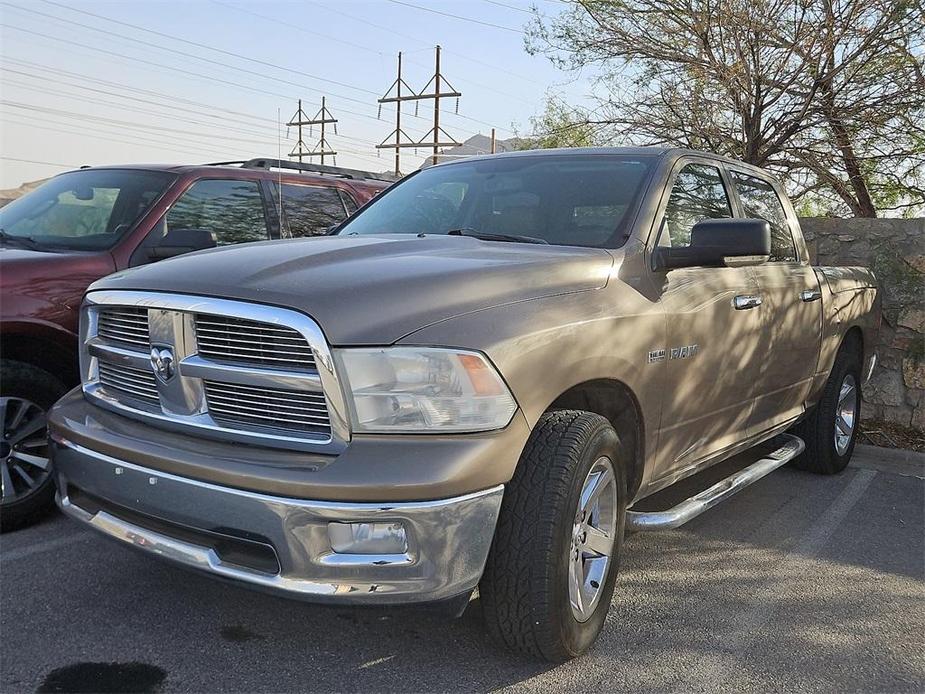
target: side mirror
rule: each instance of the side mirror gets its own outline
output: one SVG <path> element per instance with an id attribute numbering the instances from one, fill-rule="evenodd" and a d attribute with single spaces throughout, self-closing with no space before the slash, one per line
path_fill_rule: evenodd
<path id="1" fill-rule="evenodd" d="M 765 219 L 742 219 L 725 218 L 721 219 L 704 219 L 693 226 L 690 246 L 677 248 L 659 247 L 655 253 L 656 268 L 672 268 L 702 266 L 717 267 L 725 265 L 726 258 L 750 258 L 752 264 L 764 263 L 770 254 L 770 225 Z M 737 265 L 746 264 L 738 261 Z"/>
<path id="2" fill-rule="evenodd" d="M 186 253 L 215 247 L 216 243 L 210 231 L 203 229 L 190 228 L 192 229 L 177 229 L 171 230 L 154 246 L 149 249 L 148 253 L 149 259 L 158 260 L 178 256 Z"/>

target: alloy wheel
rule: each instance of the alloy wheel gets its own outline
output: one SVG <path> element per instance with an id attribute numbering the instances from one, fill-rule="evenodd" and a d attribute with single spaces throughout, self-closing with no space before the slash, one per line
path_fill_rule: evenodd
<path id="1" fill-rule="evenodd" d="M 0 424 L 2 428 L 2 438 L 0 442 L 0 504 L 6 505 L 22 499 L 36 492 L 49 477 L 50 469 L 46 436 L 46 415 L 44 409 L 33 402 L 22 397 L 0 397 Z"/>
<path id="2" fill-rule="evenodd" d="M 847 451 L 851 442 L 857 422 L 858 398 L 857 382 L 852 374 L 846 374 L 841 386 L 836 406 L 834 439 L 836 451 L 839 456 L 843 456 Z"/>
<path id="3" fill-rule="evenodd" d="M 584 481 L 572 529 L 568 560 L 568 582 L 569 598 L 573 615 L 578 622 L 585 622 L 590 618 L 597 606 L 612 563 L 612 557 L 617 526 L 617 488 L 613 465 L 610 459 L 602 456 L 594 463 Z"/>

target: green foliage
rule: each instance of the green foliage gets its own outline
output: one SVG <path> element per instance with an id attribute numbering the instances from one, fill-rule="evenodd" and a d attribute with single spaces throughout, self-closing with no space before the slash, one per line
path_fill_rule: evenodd
<path id="1" fill-rule="evenodd" d="M 542 116 L 531 121 L 537 146 L 574 146 L 588 144 L 646 144 L 705 149 L 771 169 L 781 176 L 802 212 L 832 216 L 916 215 L 925 211 L 925 17 L 920 0 L 726 0 L 721 3 L 685 0 L 563 0 L 560 12 L 536 10 L 525 41 L 528 52 L 544 55 L 563 70 L 594 74 L 594 95 L 588 108 L 571 107 L 552 95 Z"/>

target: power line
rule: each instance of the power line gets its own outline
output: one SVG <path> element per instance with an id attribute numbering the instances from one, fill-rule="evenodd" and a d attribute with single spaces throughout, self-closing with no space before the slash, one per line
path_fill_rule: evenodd
<path id="1" fill-rule="evenodd" d="M 9 29 L 79 47 L 115 57 L 207 80 L 277 97 L 292 98 L 290 94 L 282 94 L 200 73 L 93 46 L 13 25 L 5 24 Z M 231 68 L 238 72 L 242 72 L 306 89 L 311 89 L 305 85 L 242 68 Z M 231 67 L 223 63 L 180 51 L 180 54 L 225 68 Z M 460 118 L 481 124 L 492 128 L 492 123 L 461 114 L 454 114 Z M 120 38 L 125 38 L 117 33 L 76 23 L 79 26 Z M 342 112 L 369 119 L 379 119 L 371 115 L 340 108 Z M 337 94 L 338 98 L 364 105 L 368 103 L 358 99 Z M 176 53 L 168 48 L 142 41 L 137 42 Z M 61 22 L 69 21 L 62 18 L 52 17 Z M 38 12 L 24 8 L 16 8 L 32 12 Z M 414 118 L 426 119 L 415 115 Z"/>
<path id="2" fill-rule="evenodd" d="M 184 69 L 112 51 L 51 35 L 8 24 L 5 27 L 11 29 L 35 36 L 52 40 L 90 50 L 126 60 L 129 60 L 161 69 L 166 69 L 214 83 L 219 83 L 254 92 L 288 99 L 293 98 L 291 94 L 285 94 L 264 89 Z M 342 112 L 373 120 L 379 120 L 374 116 L 341 108 Z"/>
<path id="3" fill-rule="evenodd" d="M 276 124 L 275 119 L 216 106 L 157 91 L 149 90 L 118 82 L 104 80 L 73 72 L 28 61 L 5 57 L 3 61 L 28 68 L 65 76 L 78 80 L 112 87 L 122 90 L 122 92 L 103 92 L 108 94 L 117 95 L 123 98 L 135 98 L 127 96 L 123 92 L 131 92 L 153 96 L 164 100 L 209 108 L 245 118 Z M 52 81 L 82 89 L 87 87 L 46 76 L 28 75 L 36 79 Z M 242 124 L 253 125 L 257 124 L 239 120 Z"/>
<path id="4" fill-rule="evenodd" d="M 319 3 L 315 8 L 343 16 L 353 20 L 388 32 L 419 44 L 426 44 L 426 42 L 418 37 L 400 32 L 392 28 L 371 21 L 365 18 L 346 12 L 339 8 L 335 9 Z M 523 81 L 533 83 L 545 87 L 545 83 L 528 76 L 511 71 L 497 64 L 475 58 L 453 50 L 445 50 L 446 54 L 455 56 L 481 66 L 489 68 L 494 72 L 500 72 L 517 78 Z"/>
<path id="5" fill-rule="evenodd" d="M 524 33 L 522 30 L 500 25 L 493 23 L 454 14 L 431 8 L 421 6 L 401 0 L 387 0 L 391 3 L 404 6 L 418 10 L 456 19 L 488 27 L 490 27 L 522 35 Z"/>
<path id="6" fill-rule="evenodd" d="M 27 159 L 6 156 L 4 155 L 0 155 L 0 159 L 4 160 L 50 166 L 68 168 L 76 168 L 80 165 L 72 164 L 68 164 L 57 162 L 52 162 Z"/>
<path id="7" fill-rule="evenodd" d="M 526 9 L 505 3 L 498 0 L 482 0 L 484 2 L 501 7 L 527 14 L 532 16 L 533 14 L 531 10 Z"/>
<path id="8" fill-rule="evenodd" d="M 57 90 L 45 89 L 26 84 L 23 88 L 35 91 L 56 95 L 102 105 L 114 106 L 126 111 L 164 118 L 175 118 L 170 114 L 160 113 L 143 108 L 124 105 L 95 97 L 83 96 Z M 165 130 L 169 132 L 191 135 L 198 138 L 207 137 L 240 142 L 259 143 L 265 142 L 260 140 L 171 128 L 154 125 L 144 125 L 132 122 L 136 127 L 151 129 Z M 230 131 L 257 137 L 270 137 L 254 131 L 244 131 L 229 127 Z M 212 129 L 217 124 L 187 119 L 183 122 L 194 125 L 201 125 Z M 23 102 L 0 101 L 0 102 L 16 107 Z"/>
<path id="9" fill-rule="evenodd" d="M 6 80 L 6 84 L 12 84 L 31 91 L 48 94 L 53 94 L 96 104 L 110 105 L 127 111 L 136 112 L 167 118 L 176 118 L 173 114 L 157 112 L 132 106 L 80 94 L 40 87 L 35 84 L 18 82 L 13 80 Z M 122 96 L 117 93 L 85 86 L 79 86 L 51 78 L 44 78 L 48 81 L 56 82 L 85 91 L 99 93 L 124 98 L 131 98 L 135 101 L 150 104 L 160 108 L 166 108 L 224 120 L 228 117 L 168 104 L 162 104 L 149 100 Z M 239 128 L 226 128 L 231 131 L 245 134 L 262 136 L 264 132 Z M 30 73 L 2 68 L 5 72 L 33 77 Z M 211 127 L 216 125 L 188 119 L 184 122 Z M 247 123 L 251 127 L 261 127 L 255 124 Z"/>
<path id="10" fill-rule="evenodd" d="M 21 121 L 0 116 L 0 121 L 23 127 L 28 127 L 39 129 L 48 134 L 50 124 L 53 128 L 53 134 L 61 133 L 75 136 L 101 140 L 112 143 L 158 149 L 171 152 L 188 154 L 194 152 L 210 157 L 215 157 L 220 148 L 210 149 L 182 143 L 178 146 L 171 146 L 165 141 L 142 137 L 129 133 L 130 139 L 124 139 L 112 136 L 126 133 L 119 131 L 106 130 L 80 125 L 80 130 L 70 129 L 65 127 L 73 124 L 54 119 L 30 116 L 30 119 L 37 122 Z"/>
<path id="11" fill-rule="evenodd" d="M 326 98 L 322 95 L 322 103 L 320 108 L 313 118 L 309 118 L 302 109 L 302 101 L 298 99 L 298 109 L 296 113 L 286 126 L 298 126 L 298 142 L 289 153 L 289 157 L 297 156 L 300 164 L 304 155 L 310 159 L 315 156 L 320 156 L 320 162 L 322 166 L 326 155 L 332 156 L 336 166 L 336 156 L 337 152 L 330 148 L 326 138 L 326 124 L 332 124 L 336 135 L 336 125 L 337 121 L 326 107 Z M 320 140 L 314 149 L 309 151 L 303 140 L 302 127 L 306 125 L 310 126 L 320 125 Z"/>
<path id="12" fill-rule="evenodd" d="M 334 42 L 343 44 L 382 57 L 388 52 L 317 32 L 291 22 L 285 21 L 228 3 L 221 0 L 209 0 L 214 4 L 243 13 L 271 22 L 314 36 L 318 36 Z M 468 78 L 465 82 L 512 100 L 521 101 L 521 97 L 511 93 Z M 412 60 L 407 61 L 419 66 L 426 67 L 422 63 Z"/>
<path id="13" fill-rule="evenodd" d="M 59 73 L 77 80 L 77 84 L 52 77 L 42 76 L 26 73 L 18 73 L 40 80 L 56 82 L 78 89 L 93 89 L 79 83 L 81 80 L 113 87 L 122 90 L 149 95 L 172 102 L 169 106 L 165 103 L 164 107 L 172 107 L 174 101 L 202 107 L 273 124 L 274 128 L 278 125 L 275 119 L 228 109 L 160 92 L 142 89 L 122 83 L 98 79 L 71 72 L 58 68 L 53 68 L 36 63 L 9 58 L 6 61 L 47 72 Z M 374 147 L 371 141 L 345 135 L 339 134 L 338 138 L 352 141 L 365 146 Z M 98 90 L 103 93 L 121 98 L 142 101 L 119 92 L 112 92 L 105 90 Z M 230 119 L 250 127 L 260 127 L 255 123 L 251 123 L 238 119 Z M 206 115 L 214 115 L 191 108 L 190 112 Z M 162 106 L 155 102 L 147 101 L 155 105 Z M 3 68 L 11 72 L 16 72 L 7 68 Z"/>
<path id="14" fill-rule="evenodd" d="M 457 102 L 461 95 L 442 76 L 440 64 L 440 55 L 441 49 L 439 45 L 435 49 L 435 62 L 434 75 L 420 92 L 413 90 L 402 77 L 402 53 L 398 52 L 398 66 L 397 77 L 383 96 L 379 99 L 379 103 L 396 103 L 396 129 L 378 145 L 378 149 L 395 149 L 395 175 L 400 176 L 400 149 L 411 147 L 420 147 L 433 144 L 433 162 L 437 163 L 439 148 L 460 145 L 440 125 L 440 98 L 445 97 L 457 97 Z M 418 141 L 412 140 L 401 128 L 401 104 L 408 101 L 418 102 L 422 100 L 434 100 L 434 119 L 432 129 Z M 449 91 L 442 91 L 441 80 L 445 81 Z M 450 141 L 441 141 L 441 134 Z M 387 141 L 394 136 L 394 144 Z M 409 93 L 402 94 L 403 86 Z M 426 141 L 432 134 L 432 143 Z M 426 91 L 433 85 L 433 92 Z M 391 95 L 394 89 L 395 95 Z"/>
<path id="15" fill-rule="evenodd" d="M 310 78 L 362 92 L 374 95 L 375 92 L 334 80 L 262 60 L 194 41 L 182 38 L 144 27 L 115 19 L 85 10 L 81 10 L 53 0 L 41 0 L 45 3 L 122 26 L 130 28 L 189 45 L 209 50 L 228 56 L 233 57 L 253 63 L 305 76 Z M 29 10 L 41 14 L 46 14 L 33 10 Z M 45 15 L 54 18 L 59 18 L 52 15 Z"/>
<path id="16" fill-rule="evenodd" d="M 298 82 L 266 74 L 261 72 L 240 67 L 231 67 L 225 62 L 208 58 L 191 53 L 168 48 L 159 44 L 138 39 L 131 39 L 132 43 L 137 43 L 174 54 L 187 57 L 227 69 L 233 69 L 237 72 L 241 72 L 259 77 L 263 80 L 268 79 L 288 85 L 297 87 L 301 90 L 311 90 L 308 86 Z M 2 3 L 17 9 L 47 17 L 57 21 L 122 39 L 126 39 L 125 36 L 115 32 L 59 17 L 28 8 L 12 6 L 7 3 Z M 364 105 L 368 105 L 369 102 L 338 94 L 338 98 Z M 110 52 L 117 56 L 143 62 L 148 62 L 141 59 Z M 29 31 L 22 28 L 11 25 L 6 26 L 21 31 Z M 67 42 L 67 40 L 51 36 L 44 36 L 55 40 Z M 367 90 L 356 87 L 349 87 L 359 91 L 367 92 Z M 243 59 L 261 63 L 264 61 L 257 61 L 241 56 Z M 341 85 L 345 84 L 330 80 L 326 80 Z M 210 49 L 225 53 L 221 49 Z M 296 72 L 287 68 L 278 68 L 285 70 Z M 92 48 L 104 52 L 109 52 L 102 49 Z M 84 11 L 75 9 L 74 11 L 84 13 Z M 174 39 L 183 42 L 187 42 L 182 39 Z M 318 79 L 310 74 L 306 76 Z M 92 16 L 98 16 L 102 19 L 107 19 L 98 15 Z M 42 0 L 47 3 L 51 0 Z M 368 92 L 374 95 L 376 92 Z M 153 31 L 151 33 L 161 34 Z M 31 32 L 40 35 L 38 32 Z"/>

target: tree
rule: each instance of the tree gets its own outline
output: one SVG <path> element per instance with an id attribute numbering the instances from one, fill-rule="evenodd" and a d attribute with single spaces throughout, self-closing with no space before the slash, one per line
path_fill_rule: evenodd
<path id="1" fill-rule="evenodd" d="M 573 127 L 594 142 L 667 145 L 710 150 L 775 170 L 784 177 L 798 202 L 819 211 L 866 216 L 919 209 L 925 204 L 925 9 L 919 0 L 566 0 L 567 10 L 549 20 L 537 13 L 528 29 L 527 50 L 544 54 L 565 70 L 597 69 L 596 99 L 592 108 L 568 108 L 556 101 L 533 124 L 535 130 L 557 141 Z"/>

